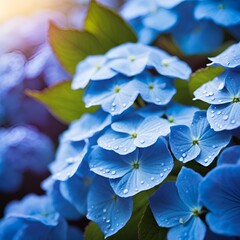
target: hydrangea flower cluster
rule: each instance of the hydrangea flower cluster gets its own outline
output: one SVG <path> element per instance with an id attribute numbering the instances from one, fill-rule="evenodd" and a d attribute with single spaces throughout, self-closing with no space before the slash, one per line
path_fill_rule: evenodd
<path id="1" fill-rule="evenodd" d="M 212 52 L 218 48 L 224 40 L 223 31 L 225 29 L 239 40 L 240 17 L 240 3 L 233 0 L 215 0 L 203 1 L 199 0 L 195 1 L 173 0 L 169 1 L 159 0 L 152 0 L 147 2 L 143 0 L 131 0 L 126 2 L 122 9 L 122 15 L 133 27 L 137 33 L 140 42 L 149 44 L 150 43 L 157 39 L 160 34 L 170 34 L 172 38 L 184 54 L 189 55 L 207 53 Z M 206 33 L 209 37 L 206 38 Z"/>
<path id="2" fill-rule="evenodd" d="M 7 200 L 0 221 L 0 240 L 50 239 L 54 240 L 109 239 L 154 239 L 160 236 L 169 240 L 191 240 L 238 239 L 240 235 L 240 93 L 239 85 L 240 53 L 240 43 L 234 44 L 215 57 L 210 57 L 209 68 L 204 70 L 204 84 L 193 92 L 194 100 L 200 100 L 211 105 L 207 109 L 200 103 L 193 107 L 194 101 L 182 101 L 178 95 L 187 96 L 189 84 L 194 84 L 194 76 L 191 67 L 178 56 L 173 56 L 159 47 L 157 42 L 152 46 L 146 44 L 154 41 L 159 34 L 170 34 L 185 55 L 212 52 L 223 42 L 223 28 L 235 35 L 240 23 L 240 4 L 235 1 L 214 0 L 210 1 L 156 0 L 147 1 L 137 0 L 128 0 L 123 7 L 121 13 L 137 31 L 139 37 L 138 42 L 128 42 L 116 44 L 117 40 L 108 40 L 114 45 L 102 54 L 88 55 L 77 64 L 73 76 L 66 72 L 58 61 L 44 35 L 31 45 L 28 50 L 21 48 L 21 52 L 9 49 L 0 55 L 0 125 L 0 181 L 0 192 L 9 193 L 18 191 L 28 173 L 47 176 L 36 193 L 25 193 L 21 190 L 17 200 L 11 202 Z M 54 142 L 39 130 L 46 131 L 45 126 L 50 129 L 54 126 L 48 119 L 44 125 L 46 109 L 42 106 L 36 111 L 36 115 L 29 111 L 30 106 L 37 109 L 37 103 L 21 102 L 26 88 L 41 90 L 46 85 L 61 95 L 67 92 L 57 92 L 55 83 L 72 78 L 71 89 L 65 90 L 73 95 L 82 92 L 82 99 L 87 109 L 93 106 L 98 108 L 95 112 L 87 111 L 70 123 L 67 129 L 60 134 L 54 158 Z M 94 17 L 106 9 L 106 20 L 108 15 L 118 18 L 117 25 L 128 28 L 119 16 L 93 0 L 91 7 L 97 6 L 91 19 L 91 28 L 80 33 L 94 36 Z M 72 102 L 66 100 L 61 106 L 65 111 L 76 108 Z M 215 78 L 209 73 L 209 69 L 223 70 Z M 78 59 L 78 53 L 74 54 L 77 44 L 69 51 L 74 59 Z M 118 1 L 104 1 L 104 3 L 118 5 Z M 63 37 L 69 31 L 59 29 Z M 77 8 L 82 6 L 82 1 L 77 1 Z M 64 41 L 68 38 L 59 39 L 59 46 Z M 70 30 L 71 38 L 77 32 Z M 151 234 L 144 235 L 148 227 Z M 54 49 L 58 58 L 62 56 Z M 69 17 L 67 12 L 63 20 Z M 65 46 L 71 46 L 70 40 Z M 51 175 L 46 175 L 48 169 Z"/>

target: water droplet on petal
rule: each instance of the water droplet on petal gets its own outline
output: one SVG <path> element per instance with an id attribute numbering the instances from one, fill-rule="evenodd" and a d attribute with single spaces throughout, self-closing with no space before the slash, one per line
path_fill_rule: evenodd
<path id="1" fill-rule="evenodd" d="M 183 153 L 182 156 L 184 158 L 188 155 L 185 153 Z"/>
<path id="2" fill-rule="evenodd" d="M 107 210 L 104 208 L 103 211 L 105 214 Z"/>
<path id="3" fill-rule="evenodd" d="M 124 189 L 123 192 L 125 194 L 129 193 L 128 192 L 128 189 Z"/>
<path id="4" fill-rule="evenodd" d="M 230 117 L 227 115 L 226 115 L 224 117 L 223 115 L 223 120 L 227 121 L 226 120 Z"/>
<path id="5" fill-rule="evenodd" d="M 121 105 L 125 108 L 126 107 L 126 103 L 124 103 Z"/>
<path id="6" fill-rule="evenodd" d="M 180 161 L 182 162 L 184 160 L 183 157 L 180 157 L 179 160 Z"/>
<path id="7" fill-rule="evenodd" d="M 116 103 L 114 101 L 112 104 L 112 107 L 115 107 L 116 105 Z"/>
<path id="8" fill-rule="evenodd" d="M 143 180 L 139 183 L 144 184 L 144 181 Z"/>
<path id="9" fill-rule="evenodd" d="M 236 121 L 235 120 L 231 120 L 231 123 L 234 124 L 235 124 Z"/>
<path id="10" fill-rule="evenodd" d="M 113 175 L 117 174 L 115 173 L 117 172 L 113 170 L 111 173 Z"/>
<path id="11" fill-rule="evenodd" d="M 141 139 L 140 142 L 141 144 L 145 143 L 145 140 Z"/>
<path id="12" fill-rule="evenodd" d="M 160 177 L 163 177 L 165 175 L 162 173 L 160 173 Z"/>

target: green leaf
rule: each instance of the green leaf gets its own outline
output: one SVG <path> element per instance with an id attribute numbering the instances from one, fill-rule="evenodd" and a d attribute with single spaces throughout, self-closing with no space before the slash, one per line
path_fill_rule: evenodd
<path id="1" fill-rule="evenodd" d="M 224 72 L 225 68 L 218 66 L 219 67 L 209 66 L 208 67 L 197 70 L 196 72 L 191 75 L 189 85 L 189 89 L 191 93 L 192 93 L 201 86 L 205 83 L 209 81 L 214 79 L 214 78 L 218 76 L 222 73 Z"/>
<path id="2" fill-rule="evenodd" d="M 174 97 L 173 100 L 179 103 L 187 105 L 194 105 L 192 99 L 192 97 L 189 91 L 189 83 L 190 82 L 179 79 L 176 79 L 175 82 L 175 86 L 177 90 L 177 92 Z"/>
<path id="3" fill-rule="evenodd" d="M 49 33 L 49 41 L 55 54 L 60 62 L 67 71 L 72 74 L 75 72 L 76 65 L 85 58 L 89 55 L 101 54 L 105 53 L 107 49 L 102 46 L 99 41 L 94 35 L 87 31 L 83 31 L 62 29 L 59 28 L 53 24 L 50 24 Z"/>
<path id="4" fill-rule="evenodd" d="M 85 227 L 84 235 L 84 239 L 87 240 L 104 240 L 104 236 L 102 232 L 98 226 L 95 222 L 90 222 L 86 228 Z"/>
<path id="5" fill-rule="evenodd" d="M 139 225 L 139 235 L 138 239 L 141 240 L 167 240 L 167 233 L 168 229 L 166 228 L 159 227 L 156 222 L 153 215 L 151 210 L 149 206 L 148 205 Z"/>
<path id="6" fill-rule="evenodd" d="M 51 113 L 64 123 L 69 123 L 74 120 L 79 118 L 82 114 L 86 112 L 85 105 L 82 100 L 83 90 L 77 90 L 75 91 L 71 89 L 71 81 L 65 81 L 46 89 L 42 91 L 26 90 L 26 94 L 41 102 L 47 106 Z M 97 108 L 92 108 L 87 110 L 94 111 Z"/>
<path id="7" fill-rule="evenodd" d="M 135 34 L 131 28 L 120 15 L 111 9 L 104 6 L 94 1 L 91 1 L 89 9 L 85 23 L 85 29 L 94 35 L 101 43 L 106 50 L 126 42 L 136 42 L 137 38 Z"/>

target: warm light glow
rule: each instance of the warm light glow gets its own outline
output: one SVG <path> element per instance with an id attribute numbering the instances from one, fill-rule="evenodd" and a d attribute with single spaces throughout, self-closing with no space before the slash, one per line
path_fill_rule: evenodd
<path id="1" fill-rule="evenodd" d="M 59 5 L 59 2 L 64 2 L 61 0 L 12 0 L 0 0 L 0 23 L 13 17 L 16 16 L 30 15 L 38 10 L 46 9 L 50 9 L 55 7 Z"/>

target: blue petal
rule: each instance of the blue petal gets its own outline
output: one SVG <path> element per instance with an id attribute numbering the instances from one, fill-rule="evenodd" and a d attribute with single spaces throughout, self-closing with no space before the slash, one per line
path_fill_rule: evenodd
<path id="1" fill-rule="evenodd" d="M 91 151 L 91 153 L 89 157 L 89 162 L 90 170 L 101 176 L 106 177 L 112 179 L 121 177 L 131 171 L 132 166 L 128 163 L 128 159 L 131 158 L 133 153 L 131 154 L 125 155 L 123 156 L 111 151 L 105 150 L 97 146 Z"/>
<path id="2" fill-rule="evenodd" d="M 168 239 L 170 240 L 174 240 L 178 239 L 185 240 L 194 239 L 203 240 L 205 236 L 206 231 L 206 227 L 205 225 L 199 217 L 192 217 L 186 224 L 182 224 L 172 228 L 173 229 L 170 229 L 167 235 Z"/>
<path id="3" fill-rule="evenodd" d="M 188 206 L 190 210 L 194 210 L 194 208 L 201 210 L 201 206 L 199 203 L 199 186 L 203 179 L 201 175 L 191 169 L 183 167 L 182 168 L 177 178 L 176 184 L 178 191 L 180 197 L 183 202 Z"/>
<path id="4" fill-rule="evenodd" d="M 86 86 L 91 79 L 98 80 L 103 80 L 111 78 L 117 74 L 116 72 L 112 71 L 108 65 L 106 64 L 107 60 L 106 57 L 99 55 L 95 55 L 97 56 L 90 56 L 88 57 L 77 65 L 76 72 L 73 78 L 72 87 L 74 89 L 82 88 L 86 87 Z"/>
<path id="5" fill-rule="evenodd" d="M 145 69 L 148 62 L 150 50 L 150 48 L 146 46 L 139 43 L 126 43 L 112 49 L 108 52 L 106 53 L 106 57 L 109 59 L 111 68 L 114 70 L 127 76 L 133 76 L 139 74 Z"/>
<path id="6" fill-rule="evenodd" d="M 141 97 L 147 102 L 153 103 L 157 105 L 166 105 L 172 98 L 176 92 L 176 90 L 173 85 L 172 80 L 172 79 L 167 78 L 158 76 L 154 76 L 149 73 L 146 72 L 142 74 L 135 77 L 134 79 L 140 83 L 141 83 L 139 92 L 140 92 Z"/>
<path id="7" fill-rule="evenodd" d="M 222 42 L 224 37 L 223 30 L 218 26 L 212 22 L 207 20 L 197 21 L 192 18 L 193 17 L 188 17 L 183 20 L 179 20 L 180 24 L 176 25 L 176 27 L 173 32 L 174 39 L 180 48 L 186 55 L 201 54 L 212 52 L 218 48 L 219 48 Z M 186 28 L 186 24 L 190 26 Z M 208 34 L 208 38 L 204 37 Z"/>
<path id="8" fill-rule="evenodd" d="M 167 53 L 163 53 L 155 49 L 151 54 L 150 57 L 149 66 L 151 66 L 155 68 L 159 74 L 160 74 L 164 76 L 171 77 L 175 78 L 175 77 L 186 80 L 190 77 L 191 72 L 192 72 L 190 67 L 185 62 L 181 61 L 176 57 L 168 55 Z"/>
<path id="9" fill-rule="evenodd" d="M 137 138 L 134 139 L 134 144 L 138 147 L 142 148 L 143 147 L 147 147 L 155 143 L 160 136 L 165 136 L 169 134 L 170 130 L 167 126 L 166 128 L 166 123 L 165 119 L 162 119 L 158 117 L 154 116 L 152 117 L 147 117 L 139 126 L 137 132 Z"/>
<path id="10" fill-rule="evenodd" d="M 80 218 L 81 216 L 75 207 L 67 200 L 63 197 L 59 189 L 60 183 L 59 181 L 56 181 L 53 185 L 51 189 L 48 190 L 48 194 L 52 200 L 52 203 L 55 209 L 64 217 L 71 220 L 75 220 Z"/>
<path id="11" fill-rule="evenodd" d="M 162 117 L 164 113 L 165 108 L 162 106 L 157 105 L 153 104 L 149 104 L 145 106 L 140 109 L 139 109 L 137 113 L 141 116 L 144 117 L 155 116 Z"/>
<path id="12" fill-rule="evenodd" d="M 118 76 L 115 78 L 110 80 L 106 80 L 102 82 L 92 82 L 89 86 L 84 95 L 84 101 L 88 107 L 95 105 L 102 105 L 103 110 L 110 113 L 112 115 L 116 115 L 120 114 L 131 106 L 132 106 L 134 102 L 138 95 L 138 85 L 134 82 L 130 81 L 126 77 Z"/>
<path id="13" fill-rule="evenodd" d="M 99 146 L 103 148 L 108 150 L 112 150 L 118 153 L 118 154 L 125 155 L 129 153 L 134 151 L 136 148 L 136 146 L 134 144 L 134 139 L 128 134 L 124 133 L 116 132 L 111 129 L 108 129 L 98 140 L 97 142 Z"/>
<path id="14" fill-rule="evenodd" d="M 80 214 L 85 215 L 87 212 L 87 198 L 89 190 L 91 186 L 92 178 L 93 177 L 91 173 L 89 173 L 88 174 L 89 170 L 88 168 L 88 173 L 86 170 L 85 176 L 80 176 L 76 174 L 71 178 L 66 181 L 60 183 L 60 191 L 64 198 L 68 200 L 78 211 Z"/>
<path id="15" fill-rule="evenodd" d="M 234 129 L 240 126 L 240 102 L 236 102 L 238 103 L 233 103 L 218 105 L 211 105 L 207 111 L 207 118 L 212 128 L 216 131 L 229 130 Z"/>
<path id="16" fill-rule="evenodd" d="M 218 159 L 218 165 L 227 164 L 233 164 L 240 163 L 240 146 L 236 145 L 237 146 L 232 146 L 225 149 L 221 154 Z"/>
<path id="17" fill-rule="evenodd" d="M 216 233 L 231 236 L 240 236 L 240 206 L 239 202 L 240 196 L 239 185 L 240 165 L 223 165 L 216 168 L 209 173 L 206 177 L 202 183 L 200 187 L 200 196 L 201 200 L 206 207 L 210 212 L 206 218 L 211 230 Z"/>
<path id="18" fill-rule="evenodd" d="M 56 160 L 50 164 L 50 169 L 53 174 L 53 178 L 57 180 L 64 181 L 73 176 L 77 170 L 87 152 L 88 145 L 87 142 L 83 141 L 76 142 L 66 141 L 64 143 L 62 140 L 57 151 L 56 156 Z"/>
<path id="19" fill-rule="evenodd" d="M 185 125 L 189 126 L 192 122 L 193 116 L 195 112 L 199 110 L 199 109 L 193 106 L 185 106 L 177 103 L 171 102 L 166 108 L 166 115 L 169 120 L 175 124 L 180 125 Z"/>
<path id="20" fill-rule="evenodd" d="M 213 104 L 221 104 L 228 103 L 232 101 L 231 96 L 229 92 L 226 88 L 223 88 L 225 84 L 226 77 L 227 77 L 229 72 L 227 71 L 217 77 L 213 80 L 209 82 L 204 84 L 194 92 L 195 99 L 193 100 L 199 99 L 208 103 Z"/>
<path id="21" fill-rule="evenodd" d="M 161 0 L 157 0 L 159 6 L 161 6 L 161 7 L 169 9 L 174 7 L 181 3 L 182 2 L 186 1 L 184 0 L 167 0 L 169 1 Z"/>
<path id="22" fill-rule="evenodd" d="M 150 197 L 150 207 L 155 218 L 159 226 L 164 227 L 172 227 L 180 225 L 181 223 L 185 223 L 191 218 L 192 214 L 188 207 L 184 204 L 180 198 L 176 187 L 174 182 L 167 182 L 162 185 L 154 194 L 154 195 Z"/>
<path id="23" fill-rule="evenodd" d="M 209 127 L 207 130 L 202 133 L 202 135 L 199 140 L 199 146 L 201 150 L 200 154 L 197 156 L 195 160 L 201 164 L 205 166 L 207 166 L 218 156 L 220 151 L 226 146 L 227 146 L 231 139 L 231 136 L 229 132 L 216 132 Z"/>
<path id="24" fill-rule="evenodd" d="M 177 20 L 177 15 L 174 11 L 166 10 L 168 9 L 159 8 L 156 13 L 154 13 L 150 14 L 143 18 L 143 23 L 146 27 L 154 29 L 161 32 L 169 29 L 176 24 Z"/>
<path id="25" fill-rule="evenodd" d="M 65 131 L 64 135 L 64 139 L 66 140 L 77 141 L 84 140 L 91 137 L 96 133 L 101 131 L 106 127 L 111 124 L 112 120 L 111 115 L 108 114 L 100 109 L 96 113 L 92 114 L 84 114 L 80 119 L 73 122 L 72 122 L 67 131 Z"/>
<path id="26" fill-rule="evenodd" d="M 190 128 L 184 125 L 178 125 L 176 126 L 172 126 L 169 138 L 171 149 L 175 157 L 179 160 L 185 163 L 191 160 L 192 160 L 198 156 L 200 152 L 200 148 L 197 144 L 193 145 L 193 137 Z"/>
<path id="27" fill-rule="evenodd" d="M 119 132 L 131 134 L 135 132 L 136 132 L 139 127 L 139 126 L 143 121 L 145 119 L 137 115 L 129 117 L 127 116 L 120 121 L 119 121 L 112 123 L 111 127 L 114 131 Z"/>
<path id="28" fill-rule="evenodd" d="M 120 230 L 129 220 L 132 213 L 133 206 L 133 202 L 132 198 L 121 198 L 116 195 L 111 188 L 107 179 L 96 177 L 94 180 L 91 190 L 88 197 L 88 211 L 87 218 L 97 223 L 103 232 L 105 236 L 105 238 L 112 235 Z"/>
<path id="29" fill-rule="evenodd" d="M 196 6 L 194 14 L 196 18 L 197 19 L 201 19 L 205 18 L 206 19 L 210 19 L 216 23 L 217 24 L 223 26 L 228 26 L 235 25 L 239 23 L 240 23 L 240 12 L 235 6 L 231 4 L 230 0 L 227 5 L 221 4 L 220 1 L 214 2 L 216 1 L 212 1 L 210 2 L 201 2 Z"/>
<path id="30" fill-rule="evenodd" d="M 132 196 L 138 193 L 138 192 L 152 188 L 162 182 L 168 175 L 171 171 L 173 167 L 173 160 L 166 143 L 164 139 L 159 139 L 156 144 L 155 144 L 150 147 L 142 149 L 137 149 L 132 153 L 126 156 L 128 158 L 124 158 L 124 160 L 128 165 L 128 169 L 122 177 L 110 180 L 111 185 L 116 194 L 122 197 L 127 197 Z M 140 165 L 136 168 L 134 168 L 134 163 Z M 161 150 L 161 154 L 157 153 L 160 148 Z M 115 171 L 118 172 L 118 168 L 115 168 Z"/>
<path id="31" fill-rule="evenodd" d="M 215 57 L 209 58 L 213 63 L 214 64 L 220 65 L 227 68 L 234 68 L 239 66 L 240 64 L 240 43 L 236 43 L 229 47 L 224 51 L 222 53 Z"/>
<path id="32" fill-rule="evenodd" d="M 206 111 L 201 110 L 203 111 L 198 111 L 194 113 L 193 122 L 192 120 L 191 129 L 192 133 L 194 137 L 195 138 L 199 140 L 200 137 L 202 137 L 202 135 L 210 129 L 210 126 L 207 120 L 206 115 Z"/>

